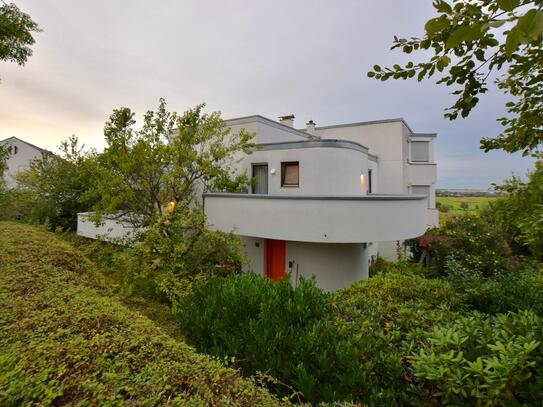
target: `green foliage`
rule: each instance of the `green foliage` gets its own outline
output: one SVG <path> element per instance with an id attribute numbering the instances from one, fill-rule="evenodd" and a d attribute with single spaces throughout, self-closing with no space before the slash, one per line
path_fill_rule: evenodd
<path id="1" fill-rule="evenodd" d="M 157 112 L 147 111 L 140 131 L 135 129 L 134 113 L 128 108 L 115 109 L 105 126 L 104 131 L 107 148 L 99 157 L 92 185 L 86 195 L 97 200 L 95 207 L 98 216 L 105 214 L 115 214 L 130 218 L 134 226 L 149 226 L 166 212 L 170 202 L 187 205 L 196 201 L 199 194 L 208 190 L 241 190 L 249 184 L 245 175 L 234 175 L 230 167 L 239 152 L 248 150 L 251 145 L 252 135 L 244 131 L 232 135 L 218 112 L 203 114 L 204 105 L 199 105 L 181 115 L 167 111 L 165 101 L 161 98 Z"/>
<path id="2" fill-rule="evenodd" d="M 36 23 L 32 20 L 28 14 L 22 12 L 14 3 L 0 3 L 0 61 L 14 62 L 22 66 L 32 54 L 31 46 L 35 41 L 32 33 L 41 31 Z"/>
<path id="3" fill-rule="evenodd" d="M 179 309 L 179 319 L 185 336 L 201 351 L 222 357 L 234 357 L 236 363 L 245 373 L 266 372 L 276 379 L 268 385 L 277 393 L 288 396 L 292 392 L 285 383 L 301 393 L 304 399 L 312 402 L 323 401 L 346 400 L 356 397 L 365 387 L 361 366 L 353 362 L 356 354 L 350 341 L 341 338 L 326 317 L 326 296 L 309 280 L 302 280 L 297 288 L 284 281 L 276 283 L 251 273 L 241 275 L 232 275 L 224 279 L 212 278 L 202 284 L 195 285 L 191 294 L 182 300 Z"/>
<path id="4" fill-rule="evenodd" d="M 0 223 L 0 329 L 0 404 L 4 406 L 27 405 L 186 405 L 194 406 L 217 405 L 279 405 L 278 401 L 251 380 L 241 378 L 235 370 L 224 367 L 219 361 L 197 354 L 183 342 L 179 342 L 166 335 L 148 319 L 128 309 L 112 296 L 90 262 L 67 244 L 47 233 L 31 227 L 9 223 Z"/>
<path id="5" fill-rule="evenodd" d="M 329 312 L 340 335 L 350 341 L 356 348 L 357 357 L 352 361 L 362 367 L 364 385 L 359 388 L 359 401 L 368 405 L 412 405 L 423 404 L 424 396 L 419 389 L 414 388 L 411 368 L 405 359 L 418 345 L 418 337 L 433 326 L 456 317 L 457 311 L 462 309 L 462 304 L 449 283 L 439 280 L 428 279 L 407 270 L 408 264 L 395 269 L 391 265 L 387 271 L 367 281 L 361 281 L 332 295 L 328 306 Z"/>
<path id="6" fill-rule="evenodd" d="M 483 138 L 480 144 L 484 150 L 501 149 L 510 152 L 521 151 L 525 154 L 538 154 L 543 140 L 543 117 L 539 113 L 543 108 L 543 89 L 541 85 L 541 71 L 543 67 L 543 13 L 541 0 L 455 0 L 451 4 L 444 0 L 437 0 L 432 3 L 438 15 L 426 22 L 424 38 L 394 38 L 392 49 L 398 49 L 407 54 L 418 51 L 422 56 L 431 55 L 426 61 L 416 63 L 411 61 L 403 66 L 396 64 L 389 69 L 375 65 L 367 75 L 380 80 L 416 78 L 420 81 L 427 77 L 439 76 L 437 83 L 456 87 L 452 93 L 458 97 L 453 106 L 446 110 L 445 117 L 454 120 L 460 115 L 466 118 L 479 101 L 479 96 L 487 92 L 487 80 L 491 75 L 506 69 L 506 74 L 496 80 L 497 87 L 512 96 L 512 101 L 505 103 L 510 116 L 497 119 L 505 128 L 502 134 L 495 138 Z"/>
<path id="7" fill-rule="evenodd" d="M 51 227 L 61 226 L 65 230 L 75 230 L 77 225 L 77 213 L 86 211 L 94 202 L 83 197 L 92 184 L 94 152 L 84 152 L 84 146 L 80 146 L 76 137 L 72 136 L 58 147 L 62 151 L 60 156 L 48 153 L 44 153 L 41 159 L 32 161 L 29 169 L 18 174 L 17 178 L 21 189 L 34 196 L 36 203 L 32 217 L 34 221 L 41 221 L 46 218 Z"/>
<path id="8" fill-rule="evenodd" d="M 115 273 L 124 273 L 122 284 L 126 294 L 133 294 L 165 299 L 176 309 L 181 298 L 189 293 L 194 282 L 203 280 L 212 275 L 224 276 L 241 271 L 241 267 L 246 261 L 240 251 L 241 241 L 234 235 L 218 231 L 211 231 L 206 227 L 204 214 L 200 209 L 177 205 L 172 212 L 161 217 L 142 234 L 141 240 L 115 258 L 116 264 L 122 268 Z"/>
<path id="9" fill-rule="evenodd" d="M 439 273 L 443 275 L 447 274 L 447 262 L 453 260 L 464 268 L 477 272 L 484 276 L 493 276 L 517 267 L 518 261 L 513 254 L 510 247 L 510 242 L 495 217 L 488 215 L 468 215 L 451 218 L 440 228 L 431 230 L 427 233 L 436 237 L 431 241 L 429 249 Z"/>
<path id="10" fill-rule="evenodd" d="M 531 312 L 526 311 L 521 313 L 503 314 L 492 317 L 476 314 L 465 316 L 423 334 L 421 348 L 411 356 L 414 374 L 419 381 L 418 385 L 429 390 L 437 402 L 442 405 L 472 405 L 491 406 L 540 405 L 543 394 L 543 320 Z"/>
<path id="11" fill-rule="evenodd" d="M 9 156 L 9 153 L 7 149 L 4 145 L 0 144 L 0 194 L 5 188 L 5 183 L 4 174 L 7 169 L 7 160 Z"/>
<path id="12" fill-rule="evenodd" d="M 543 316 L 543 268 L 540 264 L 526 265 L 518 269 L 488 277 L 483 276 L 480 271 L 466 268 L 457 259 L 449 259 L 446 266 L 448 274 L 447 280 L 451 282 L 458 294 L 462 296 L 468 308 L 492 314 L 529 309 Z"/>
<path id="13" fill-rule="evenodd" d="M 511 243 L 511 247 L 514 252 L 543 261 L 543 162 L 539 161 L 535 163 L 534 169 L 529 175 L 527 182 L 523 182 L 517 177 L 512 178 L 496 188 L 508 193 L 494 202 L 487 210 L 488 214 L 498 221 Z"/>

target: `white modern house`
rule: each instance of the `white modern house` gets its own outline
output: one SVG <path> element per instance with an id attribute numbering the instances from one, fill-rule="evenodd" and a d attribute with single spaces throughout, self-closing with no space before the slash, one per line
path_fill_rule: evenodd
<path id="1" fill-rule="evenodd" d="M 276 280 L 291 272 L 292 283 L 296 285 L 301 277 L 315 276 L 318 286 L 328 291 L 342 288 L 357 280 L 368 278 L 368 267 L 372 257 L 378 255 L 395 260 L 400 241 L 422 235 L 427 228 L 438 224 L 438 213 L 435 206 L 436 165 L 433 152 L 434 133 L 415 133 L 402 118 L 318 127 L 311 120 L 303 130 L 294 128 L 294 115 L 281 117 L 279 122 L 257 115 L 225 121 L 234 133 L 243 129 L 255 135 L 256 146 L 251 154 L 242 156 L 237 169 L 251 176 L 254 181 L 249 193 L 207 193 L 202 196 L 209 228 L 237 234 L 242 239 L 249 262 L 248 270 Z M 109 229 L 116 238 L 127 232 L 116 225 L 104 225 L 100 231 L 87 218 L 88 214 L 80 214 L 77 233 L 91 238 Z"/>
<path id="2" fill-rule="evenodd" d="M 29 168 L 31 162 L 36 159 L 41 159 L 46 150 L 43 149 L 16 137 L 11 137 L 0 141 L 0 145 L 4 146 L 8 150 L 7 169 L 3 175 L 7 187 L 10 188 L 17 186 L 16 176 L 17 172 L 25 170 Z"/>

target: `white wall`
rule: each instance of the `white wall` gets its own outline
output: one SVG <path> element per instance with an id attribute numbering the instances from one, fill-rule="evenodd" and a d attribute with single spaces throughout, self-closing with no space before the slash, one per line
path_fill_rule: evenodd
<path id="1" fill-rule="evenodd" d="M 244 194 L 207 194 L 204 199 L 205 211 L 209 228 L 242 235 L 273 239 L 307 242 L 346 243 L 358 243 L 404 239 L 420 236 L 426 229 L 428 205 L 427 198 L 378 196 L 373 195 L 341 198 L 335 197 L 321 198 L 297 196 L 285 197 Z"/>
<path id="2" fill-rule="evenodd" d="M 7 170 L 4 174 L 5 181 L 8 188 L 12 188 L 17 186 L 16 176 L 17 172 L 25 170 L 29 168 L 31 162 L 35 159 L 42 159 L 42 151 L 15 138 L 11 138 L 1 143 L 6 147 L 12 147 L 12 153 L 7 160 Z M 14 153 L 16 146 L 17 148 L 17 154 Z"/>
<path id="3" fill-rule="evenodd" d="M 407 186 L 404 180 L 404 166 L 407 159 L 404 150 L 404 126 L 402 122 L 389 122 L 383 123 L 353 126 L 322 128 L 317 127 L 316 134 L 323 139 L 338 139 L 355 141 L 369 148 L 369 153 L 373 154 L 378 156 L 378 162 L 379 172 L 378 177 L 379 193 L 394 194 L 398 194 L 407 193 Z"/>
<path id="4" fill-rule="evenodd" d="M 101 224 L 97 226 L 91 221 L 88 218 L 91 213 L 78 213 L 77 235 L 89 238 L 115 242 L 118 241 L 132 238 L 135 234 L 138 231 L 128 224 L 122 222 L 122 220 L 103 218 Z"/>
<path id="5" fill-rule="evenodd" d="M 367 249 L 361 244 L 326 244 L 286 241 L 286 249 L 285 270 L 292 273 L 291 281 L 295 286 L 300 277 L 310 278 L 315 275 L 317 286 L 326 291 L 331 291 L 343 288 L 359 280 L 368 278 L 368 260 Z M 256 238 L 244 236 L 240 236 L 244 244 L 244 251 L 249 261 L 244 271 L 253 272 L 261 276 L 265 275 L 264 267 L 265 239 Z M 293 265 L 292 269 L 288 268 L 290 261 Z"/>
<path id="6" fill-rule="evenodd" d="M 304 148 L 257 151 L 248 156 L 241 164 L 241 170 L 252 176 L 252 164 L 268 164 L 268 194 L 273 195 L 366 195 L 366 186 L 361 184 L 360 174 L 367 174 L 368 162 L 367 155 L 359 151 L 346 148 L 316 148 Z M 280 162 L 299 161 L 299 187 L 281 187 L 281 163 Z"/>

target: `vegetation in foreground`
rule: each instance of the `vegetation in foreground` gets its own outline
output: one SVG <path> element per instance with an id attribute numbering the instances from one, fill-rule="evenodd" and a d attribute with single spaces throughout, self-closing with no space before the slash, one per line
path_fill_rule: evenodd
<path id="1" fill-rule="evenodd" d="M 274 405 L 279 404 L 271 395 L 250 380 L 241 378 L 237 372 L 208 357 L 196 354 L 190 347 L 169 337 L 148 319 L 128 309 L 113 297 L 90 262 L 67 244 L 34 227 L 2 222 L 0 226 L 0 326 L 0 404 L 5 406 L 27 404 L 54 405 L 99 405 L 110 404 L 159 405 Z"/>

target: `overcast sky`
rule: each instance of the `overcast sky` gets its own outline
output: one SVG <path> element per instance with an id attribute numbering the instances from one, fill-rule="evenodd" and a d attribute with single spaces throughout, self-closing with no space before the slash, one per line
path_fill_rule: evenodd
<path id="1" fill-rule="evenodd" d="M 296 115 L 295 127 L 303 127 L 310 118 L 320 125 L 403 117 L 416 132 L 437 132 L 438 187 L 455 188 L 485 188 L 514 174 L 523 175 L 533 165 L 530 159 L 499 152 L 485 154 L 479 150 L 479 138 L 498 134 L 501 128 L 495 119 L 503 113 L 504 98 L 497 90 L 487 94 L 469 119 L 450 122 L 443 118 L 443 109 L 454 101 L 448 89 L 438 86 L 434 82 L 398 81 L 380 82 L 366 77 L 366 73 L 375 63 L 388 64 L 407 61 L 403 54 L 389 50 L 393 36 L 421 36 L 425 22 L 432 14 L 431 0 L 250 1 L 188 0 L 169 1 L 111 0 L 78 1 L 68 0 L 19 0 L 15 3 L 38 23 L 44 31 L 36 35 L 34 54 L 25 67 L 0 62 L 0 139 L 15 136 L 51 150 L 73 133 L 89 147 L 103 148 L 102 126 L 114 107 L 129 106 L 140 115 L 146 110 L 156 107 L 159 97 L 165 97 L 170 110 L 181 112 L 200 102 L 206 102 L 210 110 L 221 110 L 224 118 L 260 114 L 270 118 L 292 113 Z"/>

